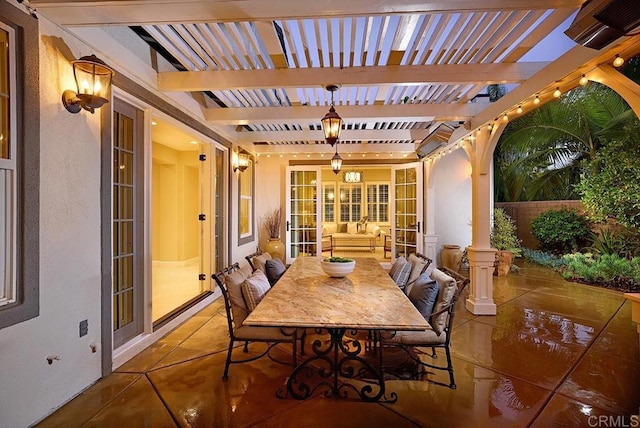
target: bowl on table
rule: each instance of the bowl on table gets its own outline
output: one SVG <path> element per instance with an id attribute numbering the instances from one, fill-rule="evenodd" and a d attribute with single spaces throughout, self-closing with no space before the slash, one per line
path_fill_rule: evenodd
<path id="1" fill-rule="evenodd" d="M 329 258 L 326 258 L 321 261 L 321 266 L 323 270 L 328 276 L 338 278 L 345 277 L 354 270 L 355 266 L 355 260 L 351 259 L 344 258 L 338 257 L 333 257 Z"/>

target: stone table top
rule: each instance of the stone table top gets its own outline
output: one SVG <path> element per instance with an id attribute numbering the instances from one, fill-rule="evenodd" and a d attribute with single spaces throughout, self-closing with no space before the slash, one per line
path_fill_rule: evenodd
<path id="1" fill-rule="evenodd" d="M 301 257 L 296 260 L 246 319 L 243 324 L 255 326 L 322 328 L 338 328 L 396 330 L 423 330 L 428 327 L 428 323 L 375 259 L 371 258 L 353 258 L 356 262 L 354 271 L 344 278 L 332 278 L 325 274 L 320 265 L 321 257 Z"/>

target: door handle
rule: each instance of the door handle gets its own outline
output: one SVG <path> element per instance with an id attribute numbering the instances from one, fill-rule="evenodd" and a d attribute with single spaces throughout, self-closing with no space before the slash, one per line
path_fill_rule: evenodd
<path id="1" fill-rule="evenodd" d="M 287 219 L 286 224 L 286 231 L 288 232 L 290 229 L 290 223 Z"/>
<path id="2" fill-rule="evenodd" d="M 420 230 L 420 223 L 418 220 L 417 225 L 417 232 L 420 233 L 421 233 Z"/>

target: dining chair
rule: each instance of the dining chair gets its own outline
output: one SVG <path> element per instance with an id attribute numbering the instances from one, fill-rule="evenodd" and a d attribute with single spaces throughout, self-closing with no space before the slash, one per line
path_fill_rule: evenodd
<path id="1" fill-rule="evenodd" d="M 421 374 L 425 374 L 424 367 L 445 371 L 449 373 L 450 382 L 448 386 L 452 389 L 456 388 L 450 350 L 451 339 L 456 302 L 469 282 L 469 279 L 450 269 L 444 267 L 435 269 L 430 273 L 430 278 L 436 282 L 439 290 L 433 313 L 423 314 L 430 324 L 430 328 L 423 331 L 408 331 L 388 332 L 381 334 L 381 342 L 383 347 L 395 347 L 403 349 L 412 360 L 422 368 Z M 418 348 L 431 348 L 431 358 L 435 360 L 437 356 L 435 348 L 444 348 L 447 360 L 447 367 L 423 361 L 419 356 L 424 353 Z"/>
<path id="2" fill-rule="evenodd" d="M 267 327 L 258 327 L 243 325 L 243 320 L 251 313 L 252 308 L 243 295 L 243 283 L 246 287 L 247 278 L 251 278 L 252 274 L 240 268 L 238 262 L 213 275 L 213 278 L 220 289 L 224 300 L 229 336 L 229 345 L 222 380 L 228 379 L 229 365 L 236 363 L 242 363 L 254 361 L 266 355 L 275 362 L 282 362 L 268 355 L 272 348 L 280 343 L 292 343 L 292 364 L 295 368 L 297 361 L 297 341 L 301 341 L 301 353 L 304 354 L 304 341 L 306 335 L 304 329 Z M 248 344 L 255 342 L 266 343 L 267 347 L 263 352 L 247 358 L 233 359 L 233 350 L 235 342 L 245 342 L 243 353 L 249 353 Z"/>

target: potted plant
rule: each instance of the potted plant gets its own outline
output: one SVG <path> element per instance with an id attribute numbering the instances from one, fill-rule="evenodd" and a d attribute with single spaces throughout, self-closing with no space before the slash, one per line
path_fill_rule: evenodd
<path id="1" fill-rule="evenodd" d="M 491 246 L 497 250 L 494 275 L 501 276 L 507 275 L 510 272 L 514 257 L 520 256 L 521 252 L 520 241 L 517 237 L 516 232 L 516 225 L 512 218 L 501 208 L 495 208 L 493 212 L 493 225 L 490 238 Z"/>
<path id="2" fill-rule="evenodd" d="M 262 218 L 262 224 L 267 233 L 268 241 L 265 247 L 265 251 L 269 253 L 272 257 L 276 257 L 283 261 L 284 261 L 285 249 L 284 243 L 280 240 L 281 224 L 281 208 L 277 207 L 267 212 Z"/>

